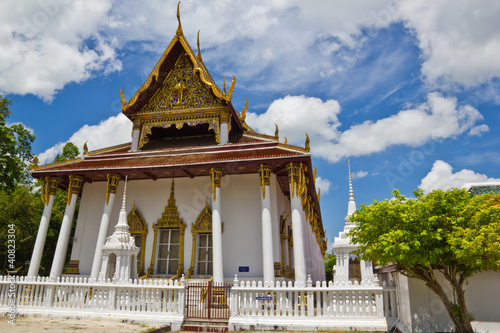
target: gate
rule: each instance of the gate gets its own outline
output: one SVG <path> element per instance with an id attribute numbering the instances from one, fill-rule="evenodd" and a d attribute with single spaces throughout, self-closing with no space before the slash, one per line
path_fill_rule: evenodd
<path id="1" fill-rule="evenodd" d="M 186 317 L 190 318 L 209 319 L 229 319 L 230 315 L 230 310 L 229 305 L 231 284 L 217 283 L 210 281 L 207 283 L 195 283 L 187 285 L 186 296 Z"/>

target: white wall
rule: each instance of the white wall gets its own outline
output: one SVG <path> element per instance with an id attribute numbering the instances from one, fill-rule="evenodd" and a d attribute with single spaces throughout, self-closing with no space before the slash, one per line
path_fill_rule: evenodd
<path id="1" fill-rule="evenodd" d="M 230 282 L 236 273 L 240 279 L 262 278 L 262 255 L 261 204 L 260 200 L 261 190 L 258 174 L 224 175 L 221 184 L 221 213 L 224 229 L 222 236 L 224 276 Z M 79 261 L 80 275 L 90 275 L 98 232 L 105 201 L 106 182 L 85 183 L 82 196 L 75 235 L 75 241 L 70 259 Z M 149 180 L 128 181 L 126 212 L 131 212 L 133 201 L 148 225 L 148 231 L 145 258 L 145 268 L 149 268 L 152 252 L 154 231 L 152 227 L 165 209 L 170 193 L 172 179 L 159 179 L 155 181 Z M 186 275 L 191 262 L 192 240 L 191 226 L 205 206 L 206 199 L 210 206 L 212 192 L 209 177 L 197 177 L 192 179 L 187 177 L 175 179 L 175 198 L 180 215 L 186 225 L 185 237 L 184 266 Z M 273 224 L 273 244 L 275 261 L 280 261 L 279 232 L 279 217 L 284 208 L 289 210 L 289 202 L 283 194 L 273 174 L 271 185 L 271 213 Z M 110 220 L 108 236 L 113 233 L 121 208 L 124 182 L 122 180 L 118 187 Z M 249 266 L 249 273 L 243 273 L 238 271 L 239 266 Z"/>
<path id="2" fill-rule="evenodd" d="M 435 293 L 428 288 L 423 281 L 413 278 L 408 278 L 408 284 L 412 331 L 419 332 L 451 331 L 454 327 L 442 302 Z M 477 274 L 469 279 L 469 283 L 465 287 L 466 304 L 469 312 L 473 313 L 477 322 L 497 322 L 500 330 L 500 288 L 498 288 L 500 277 L 500 272 L 489 271 Z M 441 273 L 435 272 L 439 277 L 439 281 L 445 284 L 445 280 Z M 451 288 L 445 288 L 449 295 L 451 294 Z"/>

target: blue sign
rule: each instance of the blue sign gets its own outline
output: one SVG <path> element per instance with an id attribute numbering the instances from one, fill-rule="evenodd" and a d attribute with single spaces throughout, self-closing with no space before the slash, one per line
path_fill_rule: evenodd
<path id="1" fill-rule="evenodd" d="M 239 266 L 239 272 L 249 272 L 249 266 Z"/>
<path id="2" fill-rule="evenodd" d="M 267 301 L 265 300 L 270 301 L 272 300 L 272 297 L 257 297 L 254 299 L 258 300 Z"/>

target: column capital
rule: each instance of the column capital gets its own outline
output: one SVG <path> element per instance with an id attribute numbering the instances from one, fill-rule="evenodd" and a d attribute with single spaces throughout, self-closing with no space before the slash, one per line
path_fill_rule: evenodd
<path id="1" fill-rule="evenodd" d="M 107 180 L 106 199 L 106 205 L 108 205 L 109 201 L 109 197 L 111 193 L 116 194 L 116 190 L 121 176 L 117 174 L 107 174 Z"/>
<path id="2" fill-rule="evenodd" d="M 270 186 L 270 178 L 272 170 L 272 168 L 270 164 L 260 164 L 258 168 L 258 170 L 260 178 L 260 182 L 262 189 L 262 198 L 266 200 L 265 186 Z"/>
<path id="3" fill-rule="evenodd" d="M 140 119 L 138 118 L 137 118 L 133 120 L 133 130 L 140 130 L 142 123 Z"/>
<path id="4" fill-rule="evenodd" d="M 50 177 L 48 176 L 41 179 L 43 183 L 42 184 L 41 196 L 42 202 L 46 205 L 48 205 L 50 196 L 56 194 L 56 191 L 58 187 L 59 182 L 59 178 L 57 177 L 52 176 Z"/>
<path id="5" fill-rule="evenodd" d="M 228 123 L 230 122 L 231 114 L 230 112 L 225 110 L 226 111 L 222 111 L 219 113 L 219 117 L 220 123 Z"/>
<path id="6" fill-rule="evenodd" d="M 215 203 L 216 199 L 216 187 L 220 188 L 221 184 L 221 180 L 223 171 L 223 168 L 219 167 L 212 167 L 214 168 L 210 168 L 211 184 L 212 188 L 213 200 Z"/>
<path id="7" fill-rule="evenodd" d="M 75 175 L 70 175 L 69 178 L 70 181 L 67 192 L 67 205 L 69 206 L 71 203 L 71 196 L 74 194 L 78 195 L 83 185 L 84 181 L 84 180 L 83 176 Z"/>

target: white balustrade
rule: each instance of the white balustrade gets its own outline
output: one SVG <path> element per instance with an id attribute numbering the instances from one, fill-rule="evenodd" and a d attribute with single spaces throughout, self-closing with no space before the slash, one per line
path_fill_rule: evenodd
<path id="1" fill-rule="evenodd" d="M 397 317 L 396 298 L 396 287 L 382 287 L 377 284 L 368 284 L 360 285 L 356 282 L 339 284 L 316 282 L 314 287 L 310 281 L 306 285 L 302 282 L 282 282 L 278 281 L 274 284 L 268 282 L 264 285 L 260 282 L 239 282 L 236 278 L 231 291 L 231 317 L 278 317 L 282 318 L 299 317 L 303 318 L 312 317 L 349 317 L 372 318 Z"/>
<path id="2" fill-rule="evenodd" d="M 0 308 L 8 307 L 14 299 L 16 309 L 31 308 L 39 308 L 43 309 L 54 308 L 58 311 L 68 311 L 75 310 L 106 313 L 129 312 L 136 314 L 161 314 L 184 315 L 185 286 L 183 279 L 179 286 L 176 281 L 156 280 L 134 280 L 124 284 L 107 282 L 103 283 L 84 278 L 64 277 L 53 282 L 47 277 L 11 277 L 1 276 L 0 281 Z"/>

